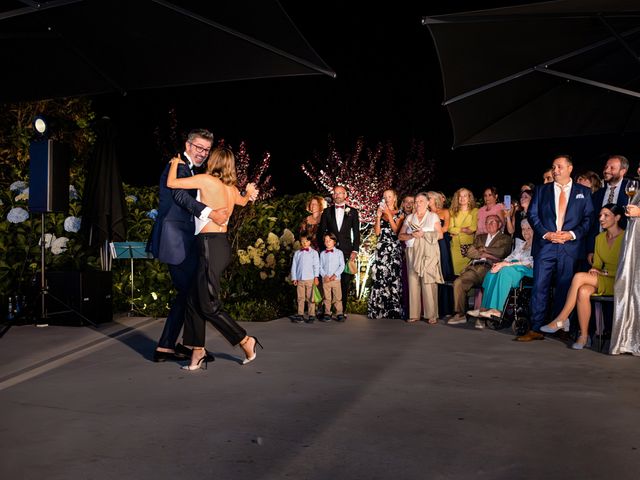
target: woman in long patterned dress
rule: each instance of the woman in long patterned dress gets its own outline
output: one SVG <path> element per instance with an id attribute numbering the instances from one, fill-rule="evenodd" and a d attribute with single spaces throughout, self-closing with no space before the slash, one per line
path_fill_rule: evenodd
<path id="1" fill-rule="evenodd" d="M 621 256 L 618 267 L 614 290 L 614 316 L 611 341 L 610 354 L 630 353 L 636 356 L 640 356 L 640 279 L 638 275 L 640 271 L 640 219 L 640 195 L 636 193 L 627 208 L 626 214 L 629 218 Z M 640 166 L 637 173 L 640 175 Z"/>
<path id="2" fill-rule="evenodd" d="M 617 270 L 618 262 L 624 231 L 620 227 L 619 223 L 624 211 L 618 204 L 609 203 L 602 207 L 599 214 L 599 222 L 604 231 L 597 236 L 595 242 L 595 252 L 593 266 L 588 272 L 579 272 L 574 275 L 563 309 L 552 322 L 541 327 L 541 331 L 547 333 L 553 333 L 561 329 L 569 332 L 569 315 L 576 308 L 580 327 L 580 336 L 572 346 L 573 349 L 580 350 L 589 345 L 590 339 L 588 333 L 588 328 L 591 315 L 591 294 L 612 295 L 614 288 L 614 276 L 613 272 Z"/>
<path id="3" fill-rule="evenodd" d="M 403 318 L 401 266 L 402 258 L 401 246 L 397 235 L 402 223 L 402 214 L 397 207 L 397 196 L 394 190 L 386 190 L 383 195 L 383 199 L 376 213 L 374 229 L 378 239 L 372 269 L 372 282 L 368 304 L 367 314 L 368 318 L 389 318 L 398 319 Z"/>
<path id="4" fill-rule="evenodd" d="M 477 229 L 477 223 L 478 211 L 474 197 L 471 191 L 465 188 L 461 188 L 454 193 L 450 210 L 450 222 L 449 233 L 451 236 L 451 253 L 454 271 L 454 275 L 459 275 L 471 260 L 463 255 L 461 249 L 463 245 L 469 245 L 473 244 L 475 233 Z"/>

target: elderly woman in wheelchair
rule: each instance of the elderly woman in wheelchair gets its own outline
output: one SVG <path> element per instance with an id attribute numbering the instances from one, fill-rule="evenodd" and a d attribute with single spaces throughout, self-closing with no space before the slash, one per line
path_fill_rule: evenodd
<path id="1" fill-rule="evenodd" d="M 527 219 L 522 219 L 521 224 L 524 241 L 516 238 L 516 244 L 513 252 L 502 261 L 495 264 L 485 278 L 482 285 L 483 295 L 480 309 L 467 312 L 470 316 L 487 318 L 500 317 L 511 288 L 518 287 L 523 277 L 533 277 L 533 258 L 531 254 L 533 231 Z"/>

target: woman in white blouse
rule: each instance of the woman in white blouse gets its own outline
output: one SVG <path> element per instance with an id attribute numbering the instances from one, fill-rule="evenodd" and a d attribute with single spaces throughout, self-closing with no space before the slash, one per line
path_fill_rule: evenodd
<path id="1" fill-rule="evenodd" d="M 533 231 L 527 219 L 522 219 L 521 228 L 524 241 L 516 238 L 516 246 L 512 253 L 502 261 L 494 264 L 491 270 L 486 276 L 483 282 L 483 296 L 480 310 L 467 312 L 469 315 L 482 317 L 501 316 L 504 305 L 511 288 L 518 286 L 523 277 L 533 277 L 533 258 L 531 254 L 531 248 L 533 236 Z"/>
<path id="2" fill-rule="evenodd" d="M 399 239 L 405 242 L 409 290 L 409 323 L 419 321 L 422 314 L 429 324 L 436 324 L 438 317 L 438 307 L 437 284 L 443 283 L 438 242 L 443 236 L 440 219 L 437 214 L 428 210 L 428 193 L 420 193 L 415 196 L 414 212 L 405 219 L 401 228 Z M 438 195 L 434 191 L 429 194 Z"/>

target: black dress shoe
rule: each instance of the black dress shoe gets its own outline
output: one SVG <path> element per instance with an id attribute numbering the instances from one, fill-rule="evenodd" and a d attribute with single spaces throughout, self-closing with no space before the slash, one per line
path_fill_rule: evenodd
<path id="1" fill-rule="evenodd" d="M 336 320 L 338 322 L 344 322 L 346 318 L 346 316 L 342 314 L 338 314 L 340 315 L 337 315 Z"/>
<path id="2" fill-rule="evenodd" d="M 181 361 L 185 360 L 185 357 L 177 354 L 173 352 L 165 352 L 156 350 L 154 351 L 153 360 L 155 362 L 164 362 L 168 360 L 171 361 Z"/>
<path id="3" fill-rule="evenodd" d="M 179 343 L 177 343 L 174 348 L 176 355 L 182 358 L 188 358 L 190 359 L 192 354 L 192 350 Z"/>

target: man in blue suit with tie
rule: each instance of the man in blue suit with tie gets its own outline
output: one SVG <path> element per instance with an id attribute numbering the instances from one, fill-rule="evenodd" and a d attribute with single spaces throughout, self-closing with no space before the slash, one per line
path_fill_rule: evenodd
<path id="1" fill-rule="evenodd" d="M 614 155 L 609 157 L 603 170 L 603 178 L 605 181 L 605 186 L 592 194 L 593 214 L 590 233 L 587 242 L 587 255 L 588 265 L 592 265 L 595 245 L 595 238 L 601 231 L 598 219 L 601 208 L 608 203 L 614 203 L 625 209 L 628 200 L 625 194 L 625 188 L 628 180 L 624 178 L 629 168 L 629 162 L 627 158 L 621 155 Z M 627 222 L 627 217 L 623 216 L 620 222 L 620 227 L 626 230 Z"/>
<path id="2" fill-rule="evenodd" d="M 172 303 L 161 337 L 154 353 L 153 361 L 178 360 L 191 358 L 191 350 L 176 342 L 183 326 L 187 297 L 198 268 L 198 253 L 195 248 L 195 229 L 194 216 L 204 219 L 209 218 L 220 225 L 226 222 L 228 216 L 225 208 L 215 211 L 196 200 L 197 190 L 169 189 L 166 184 L 170 163 L 168 163 L 160 177 L 158 215 L 155 221 L 147 246 L 147 251 L 151 252 L 155 258 L 167 264 L 173 285 L 178 293 Z M 194 175 L 193 169 L 199 167 L 207 160 L 213 141 L 213 134 L 207 130 L 197 129 L 190 132 L 185 143 L 184 159 L 185 163 L 178 166 L 178 178 Z"/>
<path id="3" fill-rule="evenodd" d="M 531 330 L 524 335 L 517 337 L 518 342 L 545 339 L 539 329 L 545 324 L 546 311 L 552 280 L 555 274 L 555 284 L 553 318 L 559 313 L 563 306 L 578 262 L 586 256 L 585 246 L 591 223 L 593 211 L 590 189 L 573 182 L 571 178 L 573 167 L 571 158 L 567 155 L 562 155 L 555 158 L 552 165 L 554 182 L 537 186 L 528 213 L 528 219 L 534 230 L 532 253 L 534 260 L 534 283 L 531 301 Z M 568 329 L 568 325 L 558 327 Z"/>

